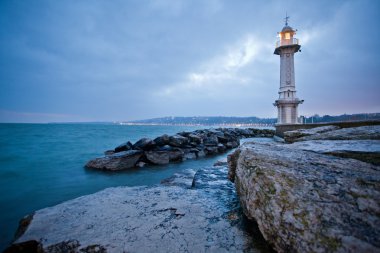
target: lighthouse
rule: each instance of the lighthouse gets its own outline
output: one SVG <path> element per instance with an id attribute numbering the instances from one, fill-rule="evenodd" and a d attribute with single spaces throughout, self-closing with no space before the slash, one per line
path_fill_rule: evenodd
<path id="1" fill-rule="evenodd" d="M 300 51 L 300 45 L 298 40 L 294 36 L 297 30 L 295 30 L 288 25 L 289 18 L 286 14 L 285 21 L 285 25 L 282 30 L 282 31 L 278 33 L 279 39 L 276 43 L 276 47 L 274 53 L 275 54 L 280 56 L 280 87 L 278 92 L 279 96 L 274 104 L 278 109 L 278 114 L 277 125 L 288 124 L 298 124 L 298 105 L 305 101 L 297 98 L 296 94 L 295 81 L 294 54 Z"/>

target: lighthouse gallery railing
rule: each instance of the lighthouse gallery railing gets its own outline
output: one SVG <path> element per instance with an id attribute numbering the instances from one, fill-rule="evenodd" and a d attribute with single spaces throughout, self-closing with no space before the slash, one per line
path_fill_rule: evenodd
<path id="1" fill-rule="evenodd" d="M 291 39 L 282 39 L 276 42 L 276 48 L 281 46 L 296 45 L 294 44 L 298 45 L 299 44 L 299 40 L 297 38 L 293 38 Z"/>

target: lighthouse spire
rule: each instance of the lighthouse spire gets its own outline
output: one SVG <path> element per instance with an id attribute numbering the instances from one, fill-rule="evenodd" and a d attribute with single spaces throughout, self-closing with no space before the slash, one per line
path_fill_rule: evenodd
<path id="1" fill-rule="evenodd" d="M 287 11 L 286 13 L 286 17 L 284 18 L 285 22 L 285 26 L 288 26 L 288 21 L 290 17 L 287 15 Z"/>

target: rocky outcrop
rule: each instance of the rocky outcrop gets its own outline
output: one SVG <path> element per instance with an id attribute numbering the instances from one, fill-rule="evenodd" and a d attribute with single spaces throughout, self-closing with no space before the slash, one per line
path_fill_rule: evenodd
<path id="1" fill-rule="evenodd" d="M 93 159 L 84 166 L 91 169 L 112 170 L 122 170 L 140 166 L 141 164 L 162 165 L 168 163 L 200 158 L 206 156 L 210 156 L 222 153 L 230 149 L 238 147 L 241 138 L 258 137 L 271 137 L 275 134 L 273 130 L 263 129 L 217 128 L 219 129 L 208 129 L 198 130 L 191 132 L 181 132 L 172 136 L 166 135 L 159 136 L 153 140 L 148 138 L 143 138 L 139 140 L 134 144 L 128 141 L 118 146 L 113 150 L 109 150 L 105 152 L 105 156 Z"/>
<path id="2" fill-rule="evenodd" d="M 303 150 L 282 144 L 274 144 L 246 143 L 229 156 L 230 176 L 234 178 L 236 188 L 244 211 L 248 218 L 256 220 L 260 230 L 267 241 L 271 243 L 278 252 L 380 252 L 380 167 L 359 161 L 331 156 Z"/>
<path id="3" fill-rule="evenodd" d="M 284 140 L 289 143 L 291 143 L 297 141 L 297 139 L 307 136 L 309 136 L 330 131 L 340 129 L 340 127 L 332 125 L 328 126 L 325 126 L 308 129 L 302 129 L 284 132 Z"/>
<path id="4" fill-rule="evenodd" d="M 326 126 L 309 129 L 302 129 L 293 131 L 289 131 L 284 133 L 284 137 L 285 141 L 290 143 L 294 142 L 312 140 L 380 140 L 380 125 L 374 125 L 372 126 L 365 126 L 349 128 L 342 128 L 340 129 L 336 126 Z"/>
<path id="5" fill-rule="evenodd" d="M 117 252 L 251 252 L 255 253 L 264 252 L 272 252 L 269 246 L 262 237 L 255 223 L 247 221 L 241 211 L 233 183 L 227 181 L 227 167 L 209 167 L 197 171 L 191 170 L 176 174 L 162 183 L 165 185 L 149 187 L 124 187 L 110 188 L 91 195 L 84 196 L 58 205 L 37 211 L 23 235 L 12 245 L 14 252 L 43 252 L 47 253 L 64 252 Z"/>
<path id="6" fill-rule="evenodd" d="M 127 151 L 123 151 L 107 156 L 99 158 L 94 159 L 88 162 L 85 166 L 88 168 L 92 168 L 96 169 L 105 170 L 115 171 L 129 169 L 135 167 L 136 164 L 143 155 L 143 151 L 137 150 L 131 150 Z"/>
<path id="7" fill-rule="evenodd" d="M 380 140 L 314 140 L 308 141 L 297 142 L 287 145 L 287 147 L 300 149 L 305 150 L 309 150 L 315 152 L 332 155 L 345 158 L 351 158 L 370 163 L 377 165 L 380 165 Z"/>

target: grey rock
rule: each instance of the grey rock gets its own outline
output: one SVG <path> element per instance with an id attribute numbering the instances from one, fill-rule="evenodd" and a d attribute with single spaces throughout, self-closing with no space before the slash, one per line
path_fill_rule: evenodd
<path id="1" fill-rule="evenodd" d="M 154 141 L 148 138 L 143 138 L 139 140 L 133 145 L 133 149 L 138 150 L 144 150 L 144 151 L 153 149 L 156 145 Z"/>
<path id="2" fill-rule="evenodd" d="M 143 154 L 143 152 L 139 150 L 130 150 L 128 151 L 124 151 L 116 153 L 112 155 L 107 156 L 93 159 L 88 162 L 85 166 L 87 168 L 93 169 L 108 170 L 113 171 L 129 169 L 135 167 L 135 165 L 139 159 Z"/>
<path id="3" fill-rule="evenodd" d="M 171 151 L 146 151 L 145 154 L 146 159 L 151 163 L 153 164 L 160 165 L 168 164 L 170 160 L 169 153 Z"/>
<path id="4" fill-rule="evenodd" d="M 140 161 L 136 163 L 136 167 L 141 168 L 145 167 L 146 163 L 141 161 Z"/>
<path id="5" fill-rule="evenodd" d="M 115 151 L 113 150 L 108 150 L 104 152 L 105 157 L 106 156 L 115 154 Z"/>
<path id="6" fill-rule="evenodd" d="M 189 160 L 198 158 L 197 157 L 197 156 L 195 152 L 189 152 L 184 154 L 184 159 Z"/>
<path id="7" fill-rule="evenodd" d="M 214 136 L 210 136 L 206 138 L 203 140 L 203 144 L 206 146 L 217 146 L 219 144 L 218 139 L 216 135 L 212 135 Z"/>
<path id="8" fill-rule="evenodd" d="M 263 235 L 275 248 L 279 252 L 380 252 L 380 167 L 350 159 L 345 159 L 289 147 L 283 144 L 271 143 L 246 143 L 237 150 L 235 155 L 230 156 L 230 175 L 235 174 L 234 178 L 235 184 L 244 212 L 248 218 L 256 220 Z"/>
<path id="9" fill-rule="evenodd" d="M 222 153 L 226 151 L 226 146 L 225 146 L 222 144 L 218 144 L 217 146 L 219 154 L 220 153 Z"/>
<path id="10" fill-rule="evenodd" d="M 184 151 L 179 148 L 173 148 L 172 150 L 168 151 L 169 157 L 169 159 L 172 163 L 172 161 L 176 162 L 177 161 L 182 161 L 184 156 Z"/>
<path id="11" fill-rule="evenodd" d="M 188 137 L 191 143 L 192 142 L 198 144 L 200 144 L 202 142 L 202 138 L 199 136 L 195 134 L 189 134 Z"/>
<path id="12" fill-rule="evenodd" d="M 227 143 L 229 140 L 230 139 L 224 136 L 217 136 L 218 142 L 223 143 Z"/>
<path id="13" fill-rule="evenodd" d="M 15 245 L 32 240 L 37 241 L 45 253 L 60 252 L 101 252 L 217 252 L 269 252 L 270 248 L 261 237 L 255 224 L 247 224 L 253 229 L 252 234 L 245 229 L 245 220 L 239 208 L 239 202 L 233 184 L 226 180 L 227 169 L 222 167 L 215 167 L 198 170 L 192 181 L 190 177 L 181 177 L 181 180 L 167 180 L 167 186 L 141 187 L 124 187 L 110 188 L 96 193 L 71 200 L 52 207 L 39 210 L 35 213 L 32 221 L 22 236 L 16 240 Z"/>
<path id="14" fill-rule="evenodd" d="M 165 134 L 161 136 L 154 139 L 154 141 L 156 144 L 156 145 L 160 146 L 164 146 L 169 144 L 170 139 L 169 135 Z"/>
<path id="15" fill-rule="evenodd" d="M 203 149 L 201 150 L 200 151 L 195 154 L 197 154 L 197 158 L 202 158 L 206 156 L 206 154 L 204 150 Z"/>
<path id="16" fill-rule="evenodd" d="M 188 144 L 189 142 L 188 138 L 184 137 L 180 135 L 173 135 L 175 136 L 170 136 L 169 145 L 176 147 L 182 147 Z"/>
<path id="17" fill-rule="evenodd" d="M 285 141 L 290 142 L 300 141 L 315 140 L 380 140 L 380 125 L 375 125 L 373 126 L 367 126 L 348 128 L 344 128 L 332 130 L 328 130 L 335 127 L 331 126 L 322 127 L 299 131 L 308 134 L 295 138 L 289 138 L 289 132 L 284 132 L 284 137 Z M 326 130 L 328 131 L 319 131 L 322 130 Z M 291 135 L 295 135 L 293 132 Z"/>
<path id="18" fill-rule="evenodd" d="M 133 148 L 133 147 L 132 143 L 128 141 L 129 142 L 126 142 L 118 146 L 114 149 L 114 152 L 118 152 L 132 150 Z"/>
<path id="19" fill-rule="evenodd" d="M 208 156 L 214 155 L 218 154 L 218 147 L 214 146 L 207 146 L 204 150 L 205 154 Z"/>
<path id="20" fill-rule="evenodd" d="M 380 165 L 380 140 L 312 140 L 310 141 L 296 142 L 288 145 L 288 147 L 311 151 L 338 156 L 339 157 L 347 158 L 351 158 L 371 163 L 376 165 Z"/>
<path id="21" fill-rule="evenodd" d="M 217 161 L 212 165 L 216 166 L 227 166 L 228 165 L 227 158 L 222 158 L 224 159 L 221 159 Z"/>
<path id="22" fill-rule="evenodd" d="M 226 148 L 230 149 L 235 148 L 239 146 L 239 142 L 237 141 L 230 141 L 226 143 Z"/>

